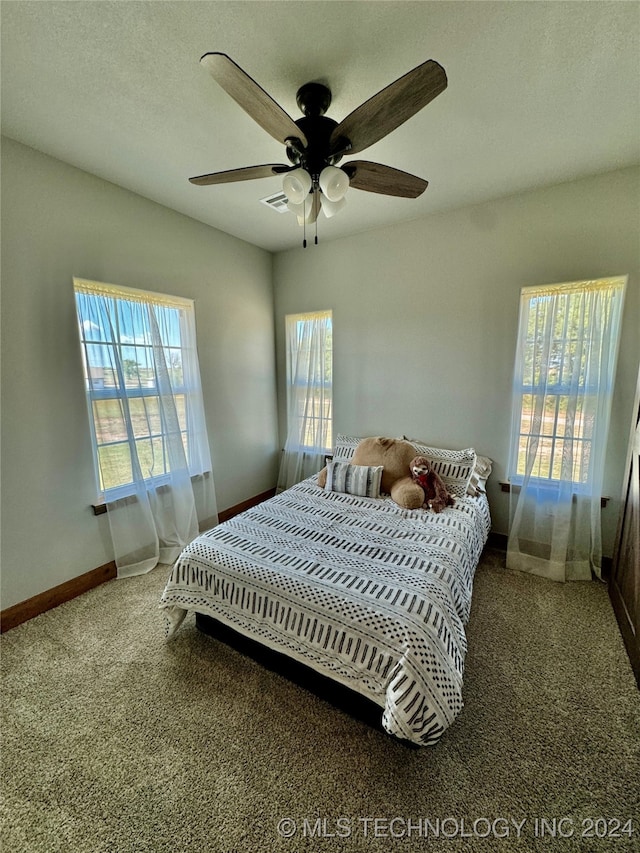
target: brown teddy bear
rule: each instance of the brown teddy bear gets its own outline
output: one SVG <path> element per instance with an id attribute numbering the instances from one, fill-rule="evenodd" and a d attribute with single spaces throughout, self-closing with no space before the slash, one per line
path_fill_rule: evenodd
<path id="1" fill-rule="evenodd" d="M 392 499 L 403 508 L 412 509 L 422 508 L 424 501 L 424 492 L 421 486 L 414 482 L 410 474 L 410 462 L 415 456 L 415 447 L 408 441 L 383 437 L 369 437 L 360 441 L 350 462 L 354 465 L 369 466 L 383 466 L 381 485 L 381 491 L 390 494 Z M 318 485 L 324 488 L 326 481 L 326 467 L 318 475 Z"/>
<path id="2" fill-rule="evenodd" d="M 423 489 L 424 495 L 424 502 L 426 507 L 437 513 L 454 504 L 454 498 L 448 491 L 440 476 L 433 469 L 429 460 L 423 456 L 417 456 L 409 463 L 413 481 Z"/>

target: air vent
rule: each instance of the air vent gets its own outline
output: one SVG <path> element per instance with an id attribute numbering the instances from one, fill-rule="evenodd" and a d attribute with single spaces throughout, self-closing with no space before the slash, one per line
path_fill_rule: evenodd
<path id="1" fill-rule="evenodd" d="M 286 196 L 283 192 L 280 192 L 260 200 L 261 202 L 279 213 L 284 213 L 288 212 L 287 204 L 288 200 Z"/>

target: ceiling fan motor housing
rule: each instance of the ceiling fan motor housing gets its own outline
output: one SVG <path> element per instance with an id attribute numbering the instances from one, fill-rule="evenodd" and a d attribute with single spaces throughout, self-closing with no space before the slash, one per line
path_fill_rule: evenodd
<path id="1" fill-rule="evenodd" d="M 306 169 L 315 181 L 327 165 L 335 165 L 342 158 L 342 150 L 335 152 L 331 142 L 331 136 L 338 122 L 324 115 L 331 102 L 331 90 L 322 84 L 312 82 L 304 85 L 297 92 L 296 101 L 304 116 L 295 122 L 309 142 L 306 148 L 297 144 L 297 140 L 288 140 L 287 155 L 291 162 Z"/>

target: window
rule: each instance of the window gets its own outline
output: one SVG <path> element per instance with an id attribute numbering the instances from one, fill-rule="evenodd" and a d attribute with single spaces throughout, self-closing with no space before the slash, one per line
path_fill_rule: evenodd
<path id="1" fill-rule="evenodd" d="M 331 451 L 333 442 L 332 433 L 332 311 L 324 311 L 312 313 L 286 316 L 287 421 L 287 436 L 278 484 L 279 489 L 286 488 L 320 470 L 324 463 L 324 455 Z"/>
<path id="2" fill-rule="evenodd" d="M 186 466 L 191 475 L 206 473 L 210 466 L 196 349 L 194 306 L 191 300 L 73 279 L 98 487 L 101 498 L 114 499 L 134 492 L 133 484 L 141 478 L 148 483 L 163 484 L 170 472 Z"/>
<path id="3" fill-rule="evenodd" d="M 286 320 L 288 345 L 287 352 L 287 383 L 290 423 L 289 428 L 297 437 L 296 442 L 299 448 L 318 449 L 328 453 L 332 446 L 332 315 L 329 311 L 298 315 L 287 315 Z"/>
<path id="4" fill-rule="evenodd" d="M 519 330 L 515 371 L 511 458 L 509 470 L 511 483 L 521 483 L 525 477 L 540 485 L 570 482 L 576 491 L 592 492 L 595 453 L 604 453 L 604 447 L 598 444 L 598 435 L 606 434 L 614 378 L 625 277 L 541 287 L 522 288 Z"/>

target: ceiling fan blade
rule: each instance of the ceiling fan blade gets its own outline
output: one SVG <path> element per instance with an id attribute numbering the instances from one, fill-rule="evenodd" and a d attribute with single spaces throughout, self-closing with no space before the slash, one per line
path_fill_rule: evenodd
<path id="1" fill-rule="evenodd" d="M 331 143 L 334 150 L 344 147 L 344 138 L 348 139 L 351 144 L 348 154 L 357 153 L 370 146 L 394 130 L 424 107 L 447 87 L 447 78 L 444 70 L 435 60 L 428 60 L 389 85 L 350 113 L 332 132 Z"/>
<path id="2" fill-rule="evenodd" d="M 367 161 L 351 161 L 341 167 L 350 178 L 350 187 L 361 190 L 393 196 L 408 198 L 416 198 L 422 194 L 428 185 L 428 181 L 400 170 L 384 165 Z"/>
<path id="3" fill-rule="evenodd" d="M 218 172 L 189 178 L 190 183 L 200 186 L 204 186 L 263 178 L 285 173 L 298 167 L 278 164 L 265 164 Z"/>
<path id="4" fill-rule="evenodd" d="M 265 90 L 225 54 L 216 52 L 203 54 L 200 61 L 224 90 L 266 131 L 283 145 L 288 138 L 298 138 L 305 147 L 308 140 L 292 119 Z"/>

